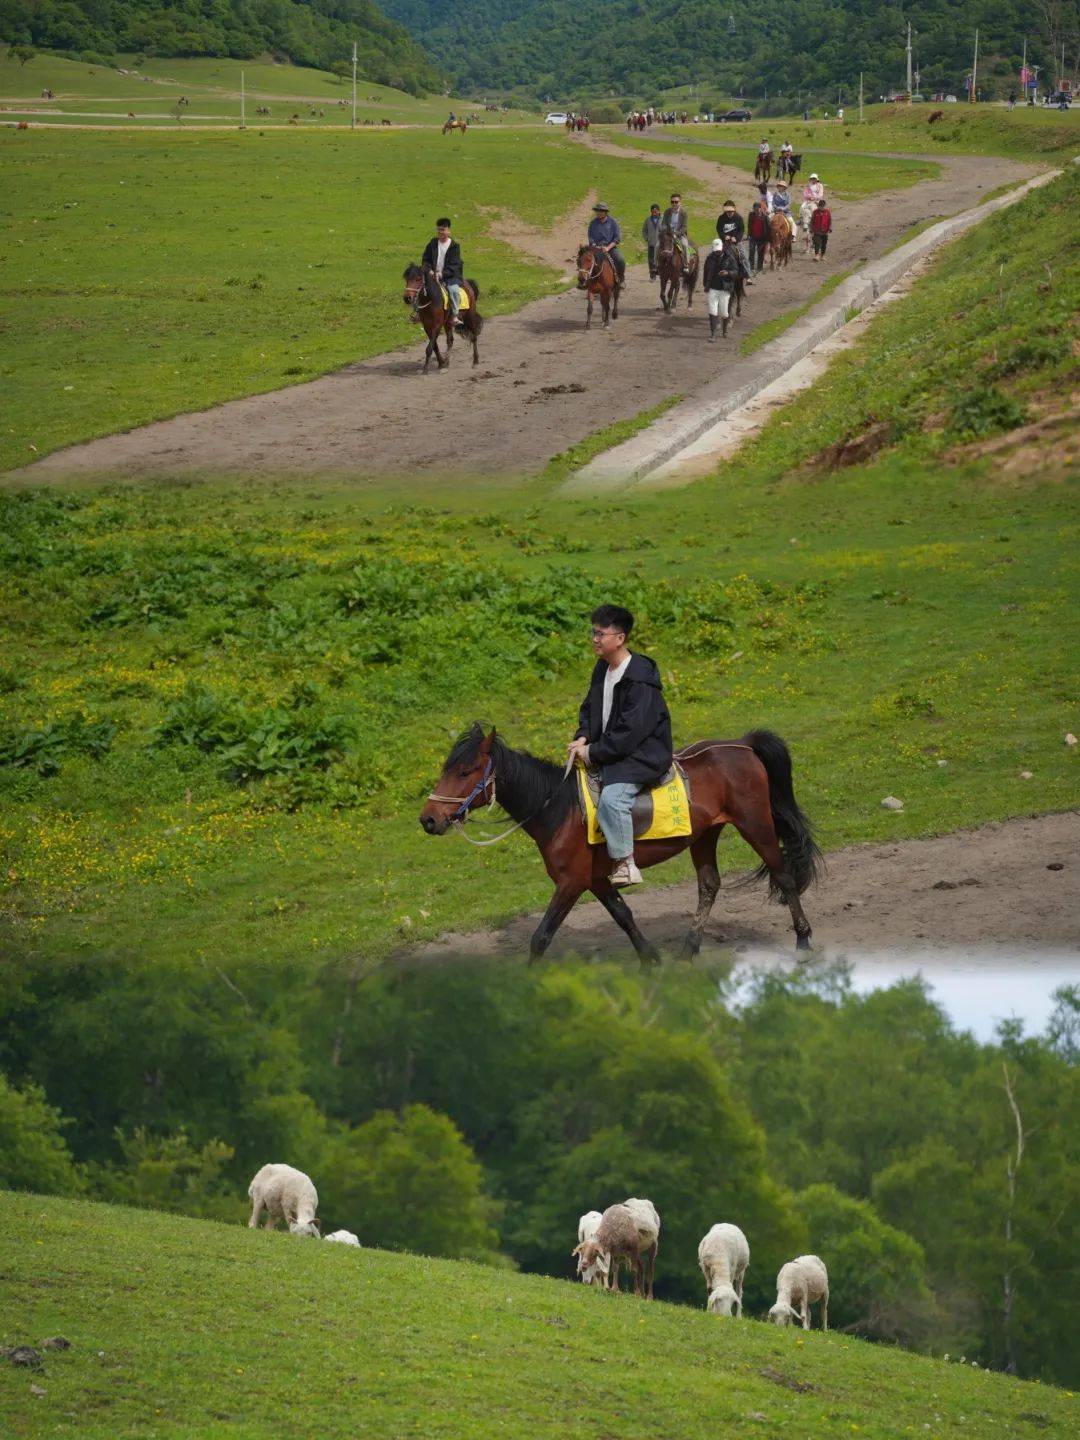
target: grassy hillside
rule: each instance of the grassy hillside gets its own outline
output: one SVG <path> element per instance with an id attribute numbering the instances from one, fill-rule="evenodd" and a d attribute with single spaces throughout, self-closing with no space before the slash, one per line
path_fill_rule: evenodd
<path id="1" fill-rule="evenodd" d="M 8 497 L 2 531 L 8 546 L 0 620 L 8 637 L 0 709 L 3 866 L 13 947 L 47 955 L 98 944 L 122 953 L 380 954 L 401 940 L 485 922 L 546 900 L 549 886 L 528 843 L 517 839 L 482 856 L 420 835 L 415 818 L 455 732 L 481 712 L 513 741 L 552 755 L 562 743 L 589 663 L 582 618 L 611 586 L 641 615 L 641 646 L 660 657 L 679 742 L 770 723 L 794 745 L 799 793 L 827 845 L 924 833 L 1077 804 L 1080 780 L 1062 738 L 1075 724 L 1072 650 L 1060 618 L 1076 579 L 1075 507 L 1068 485 L 1078 429 L 1069 415 L 1070 333 L 1080 278 L 1059 247 L 1080 183 L 1075 172 L 952 244 L 907 298 L 890 306 L 814 389 L 781 409 L 748 451 L 689 490 L 606 505 L 545 501 L 545 485 L 287 484 L 85 490 Z M 837 468 L 808 461 L 879 423 L 884 448 L 870 460 Z M 303 738 L 304 756 L 291 769 L 258 752 L 267 724 L 274 735 Z M 246 784 L 230 778 L 229 737 L 245 744 Z M 721 847 L 726 866 L 746 864 L 748 852 L 735 840 Z M 882 796 L 905 798 L 904 814 L 882 812 Z M 172 740 L 150 744 L 168 717 Z"/>
<path id="2" fill-rule="evenodd" d="M 374 131 L 320 136 L 252 130 L 245 134 L 0 133 L 7 181 L 0 217 L 5 256 L 0 292 L 4 323 L 21 338 L 18 350 L 0 360 L 6 421 L 0 432 L 0 470 L 64 444 L 289 383 L 416 339 L 402 301 L 402 269 L 419 255 L 442 211 L 452 214 L 469 270 L 483 286 L 485 315 L 498 314 L 549 292 L 559 273 L 527 260 L 498 237 L 502 209 L 546 227 L 598 186 L 624 214 L 646 208 L 640 197 L 682 184 L 682 173 L 588 152 L 559 133 L 481 130 L 463 144 L 437 134 Z M 397 226 L 369 225 L 372 214 L 396 216 Z"/>
<path id="3" fill-rule="evenodd" d="M 751 1320 L 725 1323 L 699 1311 L 595 1293 L 580 1286 L 452 1262 L 343 1247 L 127 1209 L 6 1194 L 0 1246 L 0 1340 L 21 1345 L 61 1333 L 73 1343 L 36 1373 L 0 1364 L 0 1427 L 15 1440 L 45 1433 L 94 1437 L 309 1434 L 323 1440 L 361 1436 L 451 1440 L 519 1437 L 523 1440 L 599 1440 L 610 1436 L 692 1440 L 728 1433 L 792 1434 L 830 1440 L 841 1434 L 883 1440 L 907 1433 L 974 1440 L 1003 1434 L 1072 1433 L 1077 1403 L 1068 1393 L 860 1342 L 835 1333 L 778 1331 Z"/>

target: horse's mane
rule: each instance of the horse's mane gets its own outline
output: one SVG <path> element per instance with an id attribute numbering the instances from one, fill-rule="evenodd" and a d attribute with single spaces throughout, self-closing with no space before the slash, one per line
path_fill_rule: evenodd
<path id="1" fill-rule="evenodd" d="M 492 757 L 495 765 L 497 802 L 514 820 L 523 821 L 535 816 L 541 839 L 553 833 L 563 821 L 574 803 L 575 787 L 568 781 L 564 784 L 564 770 L 557 765 L 534 756 L 528 752 L 512 749 L 497 734 L 492 747 Z M 475 765 L 481 743 L 487 732 L 481 722 L 475 722 L 456 741 L 445 762 L 445 768 Z"/>
<path id="2" fill-rule="evenodd" d="M 410 263 L 405 269 L 403 273 L 403 279 L 407 282 L 423 275 L 422 267 L 414 263 Z"/>

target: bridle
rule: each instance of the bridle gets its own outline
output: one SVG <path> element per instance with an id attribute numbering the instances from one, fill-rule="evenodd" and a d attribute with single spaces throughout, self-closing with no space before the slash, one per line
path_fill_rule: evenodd
<path id="1" fill-rule="evenodd" d="M 601 276 L 603 272 L 603 262 L 606 257 L 603 252 L 599 252 L 594 248 L 590 246 L 586 248 L 590 257 L 592 267 L 586 275 L 580 261 L 580 251 L 579 255 L 579 262 L 577 266 L 578 282 L 580 286 L 586 286 Z"/>
<path id="2" fill-rule="evenodd" d="M 458 809 L 451 818 L 450 823 L 457 825 L 465 823 L 473 801 L 478 795 L 485 794 L 490 786 L 490 794 L 487 798 L 487 803 L 491 806 L 495 805 L 496 793 L 496 782 L 493 759 L 488 754 L 483 775 L 466 797 L 443 796 L 433 792 L 427 797 L 429 801 L 458 805 Z"/>
<path id="3" fill-rule="evenodd" d="M 424 277 L 422 274 L 407 284 L 404 297 L 405 303 L 411 303 L 415 312 L 432 304 L 430 296 L 422 302 L 419 300 L 420 292 L 426 288 Z M 410 295 L 410 290 L 415 284 L 415 288 Z"/>

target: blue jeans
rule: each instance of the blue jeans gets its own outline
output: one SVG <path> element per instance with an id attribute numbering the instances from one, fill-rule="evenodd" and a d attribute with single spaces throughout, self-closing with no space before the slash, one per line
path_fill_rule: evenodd
<path id="1" fill-rule="evenodd" d="M 597 809 L 597 820 L 606 840 L 608 852 L 612 860 L 617 861 L 631 857 L 634 849 L 633 828 L 631 814 L 634 800 L 642 788 L 638 783 L 617 782 L 603 785 Z"/>

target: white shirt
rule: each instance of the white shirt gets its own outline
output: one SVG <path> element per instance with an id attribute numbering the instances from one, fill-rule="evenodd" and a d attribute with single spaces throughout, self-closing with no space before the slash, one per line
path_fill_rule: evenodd
<path id="1" fill-rule="evenodd" d="M 607 728 L 613 704 L 613 691 L 615 686 L 623 677 L 632 657 L 628 655 L 626 659 L 618 666 L 613 669 L 609 667 L 606 672 L 604 679 L 602 715 L 602 734 Z"/>
<path id="2" fill-rule="evenodd" d="M 449 239 L 445 241 L 438 241 L 437 246 L 437 262 L 436 269 L 437 275 L 441 280 L 446 255 L 451 242 Z"/>

